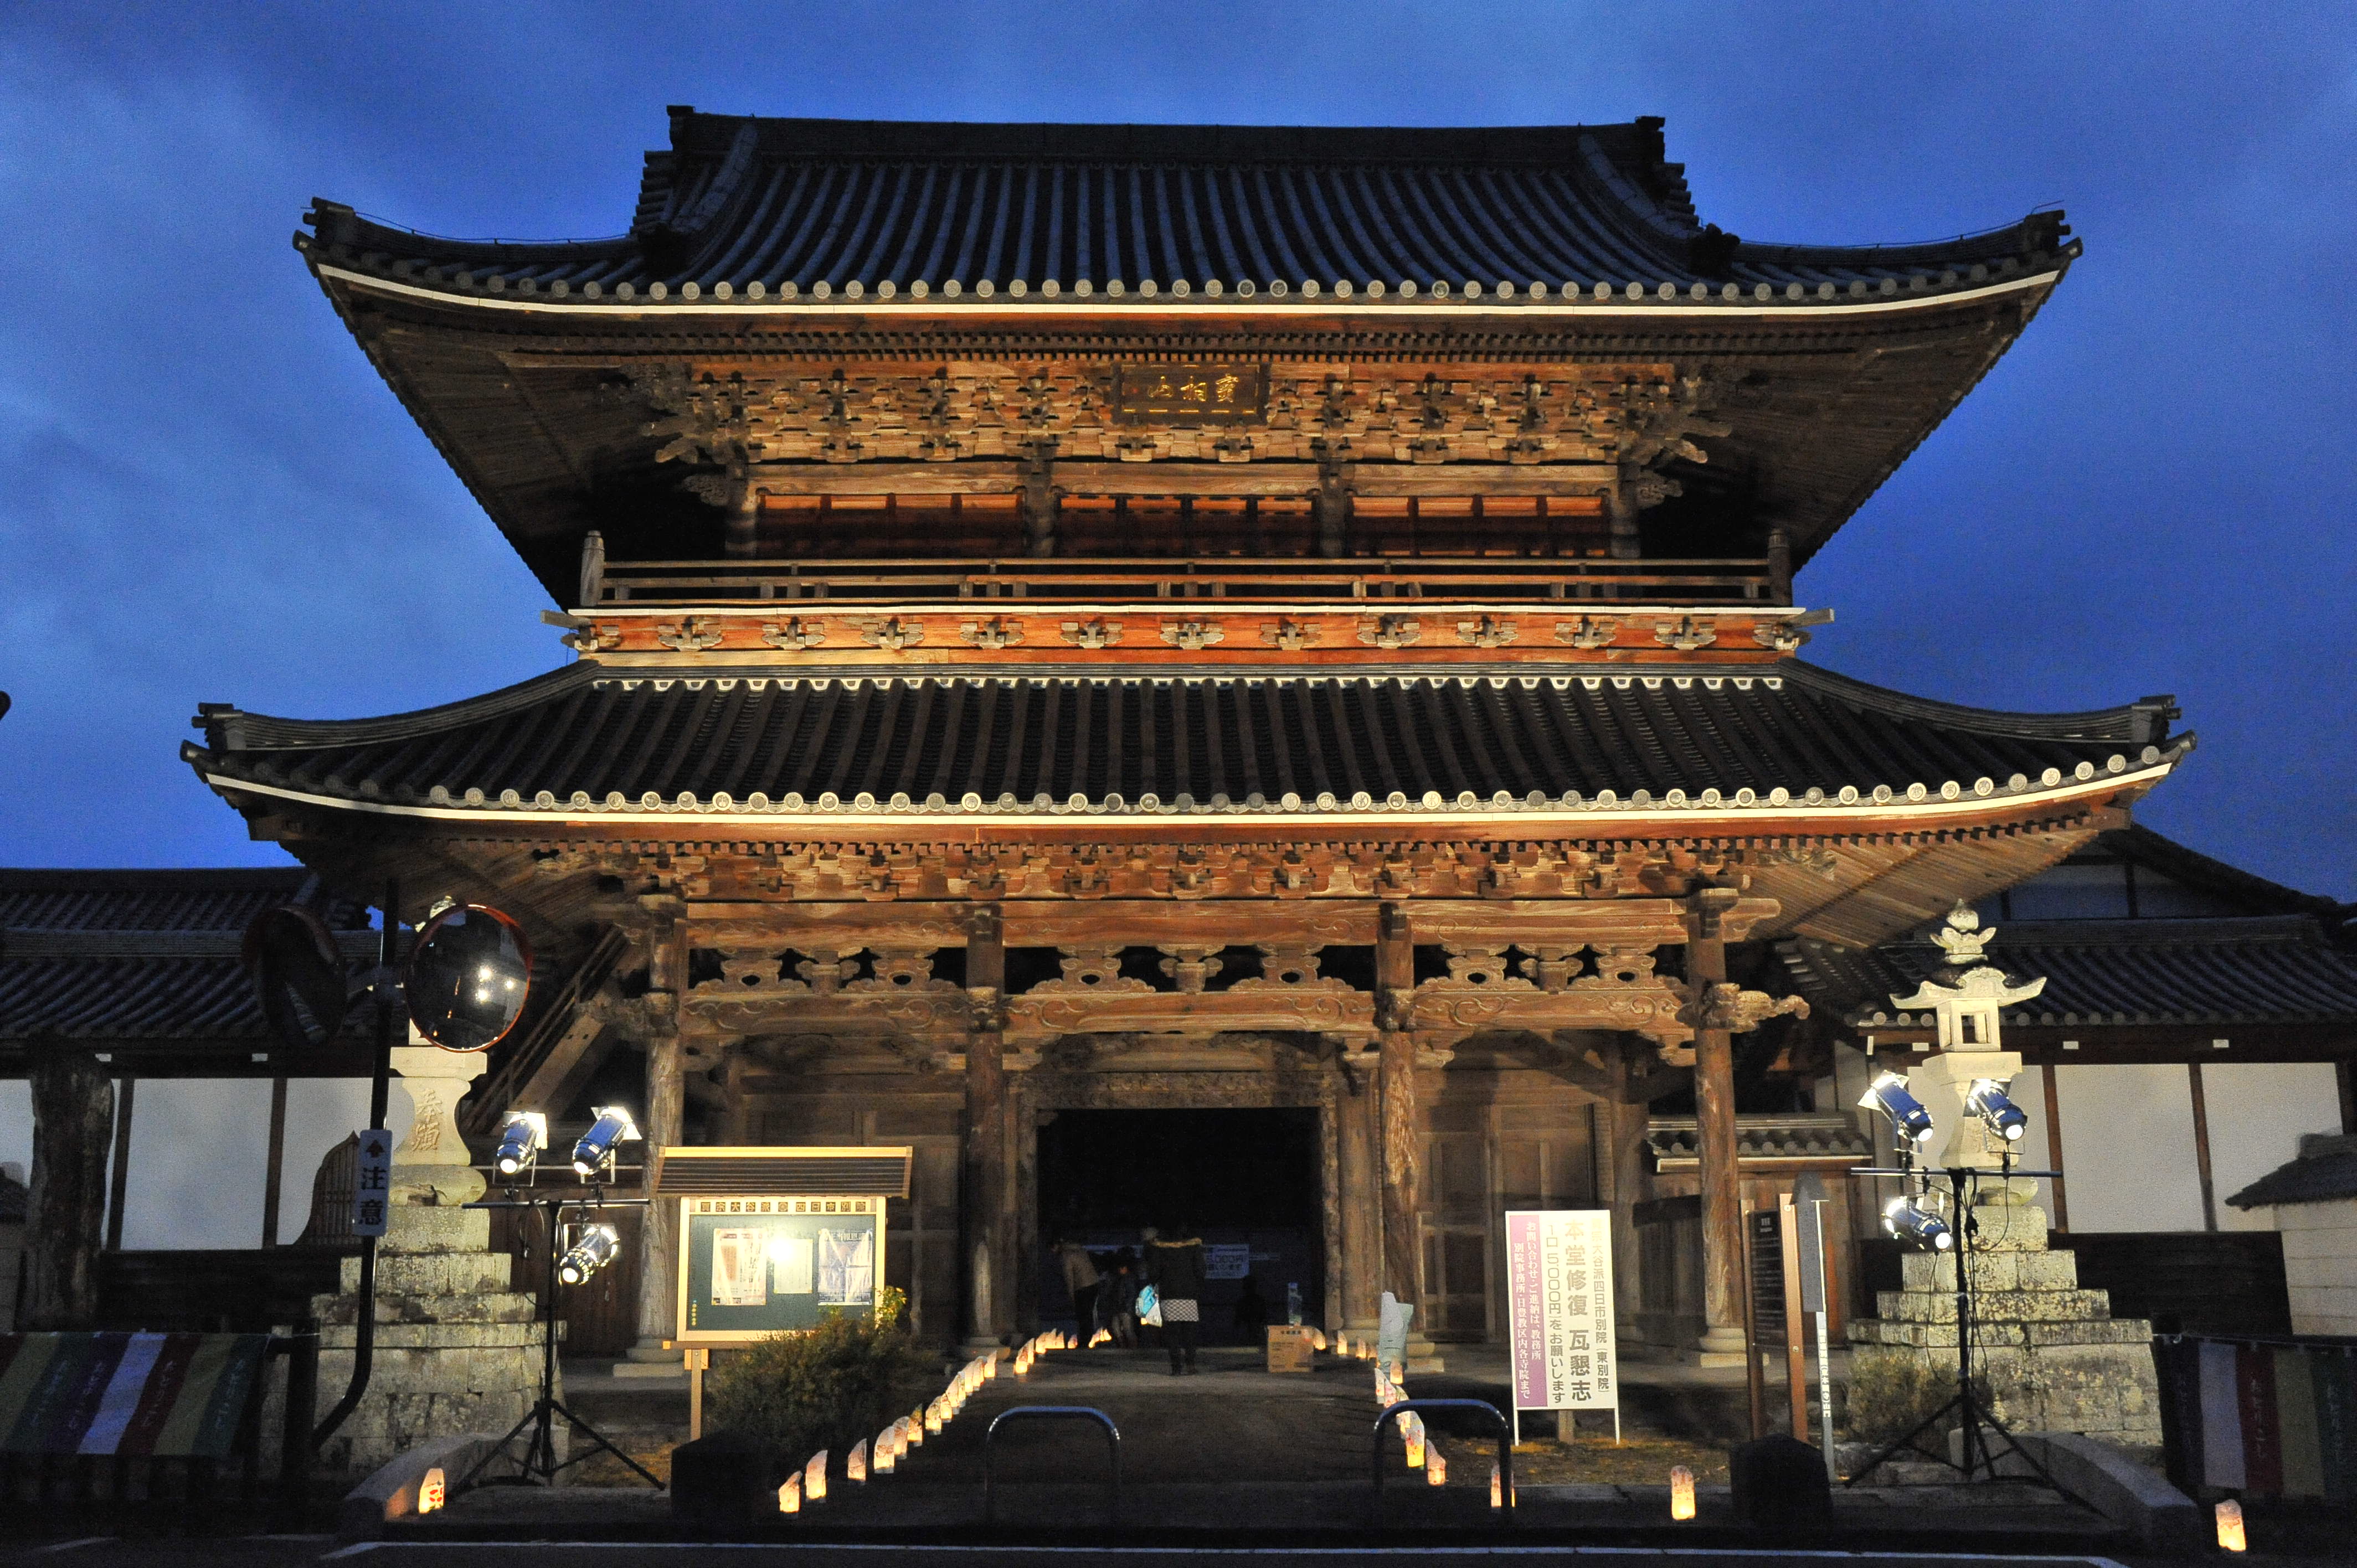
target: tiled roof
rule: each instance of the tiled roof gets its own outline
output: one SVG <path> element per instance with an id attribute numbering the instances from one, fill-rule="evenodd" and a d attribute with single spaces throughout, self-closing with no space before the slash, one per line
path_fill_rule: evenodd
<path id="1" fill-rule="evenodd" d="M 48 1031 L 70 1039 L 274 1044 L 239 955 L 243 929 L 255 915 L 297 897 L 310 878 L 301 868 L 177 870 L 0 870 L 0 1040 L 21 1041 Z M 373 938 L 364 907 L 330 897 L 320 909 L 355 962 L 364 960 Z"/>
<path id="2" fill-rule="evenodd" d="M 2234 918 L 2018 922 L 2002 927 L 1987 952 L 1989 962 L 2014 975 L 2047 979 L 2042 994 L 2005 1016 L 2010 1026 L 2261 1022 L 2357 1022 L 2357 958 L 2331 943 L 2316 918 L 2294 915 Z M 1864 950 L 1795 937 L 1778 945 L 1799 991 L 1854 1027 L 1929 1028 L 1931 1015 L 1904 1013 L 1891 1005 L 1891 995 L 1910 993 L 1948 959 L 1930 942 L 1896 942 Z"/>
<path id="3" fill-rule="evenodd" d="M 2357 1136 L 2306 1135 L 2301 1140 L 2300 1155 L 2225 1199 L 2232 1206 L 2247 1208 L 2275 1205 L 2321 1202 L 2357 1198 Z"/>
<path id="4" fill-rule="evenodd" d="M 293 722 L 208 706 L 206 744 L 183 754 L 219 789 L 252 786 L 383 809 L 461 813 L 775 813 L 1360 812 L 1890 810 L 1916 803 L 2031 797 L 2106 776 L 2164 772 L 2190 745 L 2151 703 L 2081 714 L 2020 715 L 1927 703 L 1787 660 L 1757 675 L 1695 673 L 1693 666 L 1624 667 L 1602 675 L 1241 674 L 1228 679 L 1049 673 L 1028 678 L 735 672 L 702 678 L 645 676 L 586 662 L 446 708 L 361 722 Z"/>
<path id="5" fill-rule="evenodd" d="M 1697 221 L 1681 166 L 1665 162 L 1659 119 L 1624 124 L 1449 130 L 893 123 L 739 117 L 673 110 L 671 150 L 650 153 L 630 233 L 609 240 L 543 243 L 433 239 L 317 201 L 303 243 L 317 256 L 442 292 L 529 298 L 584 308 L 724 302 L 991 303 L 1254 306 L 1327 301 L 1426 304 L 1437 300 L 1849 304 L 1962 288 L 2066 262 L 2061 213 L 2046 212 L 1977 236 L 1900 247 L 1824 247 L 1746 243 Z"/>

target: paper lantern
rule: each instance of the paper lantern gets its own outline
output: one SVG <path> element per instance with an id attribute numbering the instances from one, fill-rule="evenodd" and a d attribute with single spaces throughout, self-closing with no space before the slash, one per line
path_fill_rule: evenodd
<path id="1" fill-rule="evenodd" d="M 1670 1492 L 1671 1516 L 1674 1520 L 1689 1520 L 1695 1517 L 1695 1478 L 1692 1469 L 1684 1466 L 1673 1466 L 1670 1475 Z"/>
<path id="2" fill-rule="evenodd" d="M 1494 1509 L 1503 1508 L 1502 1482 L 1498 1462 L 1492 1461 L 1490 1473 L 1490 1506 Z"/>
<path id="3" fill-rule="evenodd" d="M 895 1428 L 888 1428 L 874 1441 L 874 1472 L 878 1475 L 891 1474 L 895 1467 L 898 1453 L 895 1438 Z"/>
<path id="4" fill-rule="evenodd" d="M 1099 1328 L 1092 1335 L 1087 1347 L 1092 1348 L 1110 1342 L 1112 1337 L 1108 1329 Z"/>
<path id="5" fill-rule="evenodd" d="M 985 1380 L 995 1380 L 998 1375 L 998 1358 L 995 1352 L 985 1362 L 983 1374 Z"/>
<path id="6" fill-rule="evenodd" d="M 827 1469 L 828 1451 L 822 1449 L 811 1457 L 803 1470 L 803 1489 L 805 1497 L 813 1503 L 823 1500 L 827 1494 Z"/>
<path id="7" fill-rule="evenodd" d="M 846 1480 L 864 1483 L 867 1479 L 868 1444 L 865 1438 L 857 1442 L 847 1455 L 845 1465 Z"/>
<path id="8" fill-rule="evenodd" d="M 1312 1328 L 1310 1336 L 1310 1339 L 1314 1349 L 1322 1352 L 1328 1349 L 1328 1339 L 1322 1329 Z"/>
<path id="9" fill-rule="evenodd" d="M 940 1402 L 936 1402 L 927 1408 L 924 1420 L 925 1428 L 928 1435 L 938 1435 L 942 1429 L 943 1418 Z"/>
<path id="10" fill-rule="evenodd" d="M 2247 1541 L 2243 1513 L 2238 1500 L 2227 1499 L 2216 1504 L 2215 1514 L 2217 1543 L 2221 1550 L 2239 1553 L 2247 1551 Z"/>
<path id="11" fill-rule="evenodd" d="M 924 1411 L 919 1410 L 907 1418 L 904 1432 L 908 1446 L 920 1446 L 924 1440 Z"/>
<path id="12" fill-rule="evenodd" d="M 782 1513 L 798 1513 L 802 1506 L 802 1473 L 796 1470 L 778 1490 L 779 1511 Z"/>
<path id="13" fill-rule="evenodd" d="M 447 1504 L 447 1480 L 444 1470 L 438 1466 L 427 1469 L 420 1481 L 417 1493 L 416 1510 L 421 1515 L 441 1509 Z"/>
<path id="14" fill-rule="evenodd" d="M 1436 1487 L 1446 1485 L 1447 1465 L 1444 1455 L 1436 1448 L 1427 1454 L 1426 1466 L 1428 1484 Z"/>
<path id="15" fill-rule="evenodd" d="M 1426 1434 L 1420 1417 L 1412 1412 L 1402 1413 L 1396 1420 L 1405 1445 L 1405 1463 L 1410 1469 L 1423 1467 L 1426 1460 Z"/>

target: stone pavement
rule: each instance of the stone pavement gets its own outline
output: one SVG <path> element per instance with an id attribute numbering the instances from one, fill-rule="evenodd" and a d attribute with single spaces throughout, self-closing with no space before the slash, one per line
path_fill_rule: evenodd
<path id="1" fill-rule="evenodd" d="M 1448 1464 L 1448 1486 L 1437 1487 L 1404 1465 L 1396 1435 L 1383 1436 L 1384 1502 L 1378 1524 L 1370 1474 L 1378 1413 L 1370 1364 L 1322 1356 L 1310 1375 L 1270 1376 L 1256 1351 L 1210 1349 L 1198 1375 L 1172 1379 L 1159 1352 L 1070 1351 L 1047 1355 L 1028 1380 L 1004 1376 L 986 1384 L 948 1428 L 904 1458 L 894 1475 L 852 1485 L 834 1455 L 827 1500 L 766 1522 L 777 1535 L 882 1543 L 982 1539 L 985 1440 L 992 1418 L 1017 1405 L 1078 1405 L 1101 1410 L 1120 1427 L 1124 1487 L 1117 1525 L 1108 1523 L 1110 1466 L 1101 1428 L 1080 1421 L 1011 1424 L 996 1444 L 995 1488 L 999 1529 L 1073 1548 L 1118 1541 L 1145 1545 L 1179 1533 L 1206 1544 L 1264 1542 L 1288 1533 L 1375 1539 L 1401 1534 L 1465 1538 L 1506 1530 L 1525 1540 L 1581 1538 L 1659 1543 L 1665 1533 L 1717 1541 L 1734 1529 L 1725 1487 L 1703 1487 L 1699 1520 L 1671 1526 L 1665 1476 L 1646 1485 L 1524 1486 L 1512 1515 L 1490 1508 L 1488 1482 L 1495 1442 L 1485 1421 L 1437 1413 L 1428 1423 Z M 2047 1492 L 2013 1487 L 1852 1492 L 1839 1499 L 1841 1531 L 1848 1537 L 2090 1546 L 2111 1541 L 2104 1521 Z M 494 1534 L 545 1540 L 563 1532 L 642 1539 L 674 1533 L 666 1496 L 645 1489 L 574 1487 L 546 1494 L 490 1489 L 456 1499 L 443 1514 L 395 1529 L 395 1539 Z M 1504 1404 L 1503 1359 L 1454 1358 L 1451 1373 L 1409 1380 L 1416 1397 L 1477 1397 Z M 1682 1369 L 1669 1385 L 1726 1395 L 1725 1375 Z M 1740 1411 L 1740 1378 L 1730 1388 Z"/>

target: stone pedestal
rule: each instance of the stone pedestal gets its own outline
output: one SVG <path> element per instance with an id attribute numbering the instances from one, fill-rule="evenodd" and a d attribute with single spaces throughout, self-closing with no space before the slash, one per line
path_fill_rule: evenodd
<path id="1" fill-rule="evenodd" d="M 322 1468 L 362 1475 L 423 1442 L 469 1433 L 503 1433 L 526 1415 L 537 1395 L 544 1349 L 534 1294 L 512 1289 L 511 1256 L 490 1250 L 490 1212 L 459 1207 L 484 1195 L 484 1178 L 472 1168 L 453 1113 L 469 1081 L 484 1069 L 484 1058 L 413 1046 L 394 1050 L 394 1065 L 416 1109 L 411 1131 L 394 1153 L 388 1234 L 379 1242 L 373 1367 L 366 1394 L 321 1455 Z M 350 1380 L 357 1334 L 360 1259 L 343 1262 L 340 1294 L 312 1300 L 323 1326 L 318 1407 L 322 1415 L 341 1398 Z M 559 1422 L 560 1455 L 568 1434 Z"/>
<path id="2" fill-rule="evenodd" d="M 2079 1289 L 2072 1253 L 2049 1251 L 2046 1215 L 2033 1204 L 1999 1202 L 1978 1205 L 1972 1213 L 1978 1230 L 1970 1264 L 1974 1310 L 1973 1363 L 1997 1418 L 2017 1432 L 2078 1432 L 2144 1455 L 2157 1450 L 2160 1438 L 2158 1393 L 2147 1322 L 2111 1317 L 2107 1292 Z M 1911 1251 L 1902 1258 L 1902 1290 L 1879 1294 L 1878 1317 L 1850 1324 L 1854 1391 L 1904 1362 L 1923 1368 L 1953 1391 L 1956 1363 L 1956 1257 Z"/>

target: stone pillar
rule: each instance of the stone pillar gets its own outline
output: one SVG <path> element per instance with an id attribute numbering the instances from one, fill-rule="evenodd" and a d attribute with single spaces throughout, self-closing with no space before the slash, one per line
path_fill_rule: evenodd
<path id="1" fill-rule="evenodd" d="M 511 1256 L 490 1249 L 489 1211 L 464 1208 L 485 1194 L 485 1178 L 474 1168 L 456 1120 L 457 1105 L 488 1065 L 485 1057 L 415 1043 L 392 1050 L 393 1067 L 413 1103 L 412 1126 L 393 1153 L 387 1232 L 379 1244 L 372 1369 L 367 1393 L 322 1454 L 323 1469 L 364 1474 L 418 1444 L 472 1432 L 505 1433 L 533 1407 L 542 1370 L 543 1332 L 534 1294 L 511 1289 Z M 313 1309 L 323 1324 L 319 1388 L 330 1398 L 349 1385 L 357 1335 L 360 1259 L 343 1260 L 339 1294 L 314 1298 Z"/>
<path id="2" fill-rule="evenodd" d="M 1705 1329 L 1697 1347 L 1701 1365 L 1742 1365 L 1747 1341 L 1744 1326 L 1744 1241 L 1730 1031 L 1724 1027 L 1696 1027 L 1695 1077 L 1703 1219 Z M 1690 901 L 1687 981 L 1697 1002 L 1727 980 L 1727 962 L 1721 918 L 1740 898 L 1734 889 L 1706 888 Z"/>
<path id="3" fill-rule="evenodd" d="M 974 908 L 969 928 L 966 979 L 975 1024 L 968 1036 L 964 1081 L 964 1127 L 962 1206 L 968 1288 L 968 1347 L 976 1353 L 999 1344 L 1012 1330 L 1017 1296 L 1013 1229 L 1006 1218 L 1014 1189 L 1008 1165 L 1008 1089 L 1004 1058 L 1005 953 L 1000 911 L 994 904 Z"/>
<path id="4" fill-rule="evenodd" d="M 92 1326 L 99 1308 L 95 1266 L 105 1216 L 107 1162 L 114 1119 L 114 1095 L 111 1079 L 91 1052 L 50 1037 L 35 1041 L 30 1053 L 30 1080 L 34 1129 L 26 1234 L 29 1255 L 20 1328 L 43 1331 L 84 1329 Z"/>
<path id="5" fill-rule="evenodd" d="M 684 1099 L 683 1047 L 679 1034 L 678 1000 L 686 980 L 685 932 L 674 905 L 651 928 L 649 938 L 649 992 L 641 1002 L 647 1025 L 644 1106 L 639 1122 L 643 1140 L 637 1152 L 642 1162 L 642 1181 L 651 1183 L 657 1148 L 683 1144 Z M 651 1202 L 641 1211 L 637 1337 L 618 1374 L 633 1366 L 666 1375 L 683 1368 L 681 1352 L 662 1348 L 674 1333 L 677 1286 L 675 1223 L 665 1204 Z"/>

